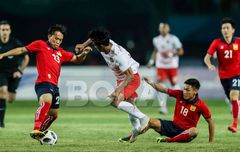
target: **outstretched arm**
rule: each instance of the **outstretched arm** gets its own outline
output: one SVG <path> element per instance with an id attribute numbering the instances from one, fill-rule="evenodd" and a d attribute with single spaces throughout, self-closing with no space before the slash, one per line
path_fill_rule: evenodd
<path id="1" fill-rule="evenodd" d="M 167 93 L 167 88 L 164 87 L 158 83 L 156 83 L 151 80 L 147 77 L 143 77 L 144 80 L 155 89 L 158 91 L 159 91 L 163 93 Z"/>
<path id="2" fill-rule="evenodd" d="M 209 136 L 209 142 L 212 143 L 213 143 L 214 135 L 214 124 L 212 119 L 210 118 L 205 120 L 208 122 Z"/>
<path id="3" fill-rule="evenodd" d="M 78 63 L 79 63 L 85 60 L 88 53 L 92 51 L 92 48 L 90 47 L 85 47 L 82 52 L 78 55 L 74 55 L 71 61 L 71 62 Z"/>
<path id="4" fill-rule="evenodd" d="M 83 49 L 90 45 L 92 45 L 93 41 L 89 38 L 89 39 L 85 41 L 85 42 L 81 44 L 77 44 L 75 47 L 75 51 L 78 52 L 84 51 L 83 50 Z"/>
<path id="5" fill-rule="evenodd" d="M 16 48 L 2 54 L 0 54 L 0 59 L 4 58 L 2 57 L 13 56 L 17 56 L 22 54 L 28 51 L 27 50 L 25 47 L 19 47 L 17 48 Z"/>
<path id="6" fill-rule="evenodd" d="M 212 65 L 211 61 L 212 55 L 211 55 L 207 53 L 204 58 L 204 61 L 208 68 L 208 69 L 212 71 L 216 69 L 214 65 Z"/>

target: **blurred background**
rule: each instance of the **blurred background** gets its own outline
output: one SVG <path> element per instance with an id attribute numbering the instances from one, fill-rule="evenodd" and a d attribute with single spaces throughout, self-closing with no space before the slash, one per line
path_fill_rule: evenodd
<path id="1" fill-rule="evenodd" d="M 112 37 L 115 41 L 129 50 L 134 58 L 144 66 L 147 62 L 153 49 L 152 42 L 152 38 L 158 34 L 158 26 L 160 22 L 168 22 L 171 27 L 171 32 L 179 37 L 183 44 L 185 50 L 185 54 L 180 61 L 182 66 L 193 65 L 203 65 L 202 59 L 209 45 L 214 38 L 220 36 L 219 29 L 219 23 L 221 18 L 227 16 L 231 17 L 237 21 L 237 27 L 239 27 L 240 1 L 236 0 L 120 0 L 116 1 L 108 0 L 16 0 L 0 0 L 0 20 L 4 19 L 9 20 L 12 25 L 13 31 L 13 35 L 19 39 L 25 44 L 37 39 L 46 39 L 48 27 L 57 23 L 66 25 L 68 29 L 68 35 L 64 38 L 63 47 L 73 52 L 74 45 L 85 40 L 87 36 L 87 32 L 94 26 L 102 26 L 106 27 L 111 31 Z M 99 54 L 93 54 L 83 63 L 86 65 L 98 65 L 104 64 L 102 58 L 95 60 Z M 32 58 L 31 65 L 35 62 Z M 236 34 L 240 32 L 237 29 Z"/>
<path id="2" fill-rule="evenodd" d="M 63 42 L 62 46 L 70 51 L 74 51 L 75 44 L 86 40 L 88 31 L 95 26 L 104 26 L 110 30 L 113 40 L 127 49 L 131 53 L 132 57 L 142 65 L 146 65 L 149 59 L 153 49 L 152 42 L 152 37 L 159 35 L 158 28 L 160 22 L 168 22 L 171 27 L 171 33 L 177 35 L 183 44 L 185 52 L 184 56 L 180 58 L 180 79 L 183 80 L 187 75 L 199 77 L 202 81 L 206 80 L 206 85 L 213 86 L 207 89 L 212 89 L 217 86 L 219 90 L 222 90 L 220 85 L 216 81 L 218 80 L 217 73 L 211 73 L 211 76 L 204 74 L 208 72 L 203 63 L 203 58 L 212 40 L 220 36 L 220 20 L 224 17 L 232 17 L 236 22 L 236 28 L 240 27 L 239 15 L 240 15 L 240 0 L 119 0 L 115 1 L 111 0 L 16 0 L 0 0 L 0 20 L 5 19 L 9 21 L 12 25 L 13 35 L 26 44 L 38 39 L 47 39 L 47 31 L 48 27 L 56 23 L 66 25 L 68 29 L 68 33 Z M 105 65 L 104 61 L 97 51 L 93 51 L 85 62 L 80 65 Z M 31 54 L 31 59 L 30 66 L 35 65 L 35 58 Z M 196 66 L 200 68 L 197 73 L 193 72 Z M 238 28 L 235 35 L 239 34 Z M 190 70 L 185 68 L 190 66 Z M 205 68 L 202 72 L 201 68 Z"/>

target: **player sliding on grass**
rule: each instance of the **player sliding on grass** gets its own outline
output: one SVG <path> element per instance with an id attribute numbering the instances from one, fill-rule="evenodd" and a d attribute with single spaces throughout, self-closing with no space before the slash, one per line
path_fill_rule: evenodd
<path id="1" fill-rule="evenodd" d="M 212 57 L 215 52 L 217 53 L 219 77 L 222 85 L 224 89 L 226 95 L 231 102 L 232 106 L 232 114 L 233 120 L 232 124 L 228 126 L 228 130 L 234 133 L 238 132 L 237 131 L 238 125 L 238 121 L 239 105 L 238 105 L 240 86 L 240 66 L 239 62 L 240 54 L 240 38 L 234 37 L 235 28 L 235 24 L 233 20 L 230 18 L 224 18 L 221 22 L 221 32 L 223 37 L 214 40 L 211 44 L 204 59 L 204 61 L 207 66 L 209 70 L 214 70 L 216 69 L 214 65 L 212 65 L 211 60 Z"/>
<path id="2" fill-rule="evenodd" d="M 87 46 L 94 45 L 101 53 L 106 62 L 113 72 L 116 77 L 117 81 L 117 86 L 114 91 L 110 96 L 112 100 L 111 104 L 115 107 L 129 114 L 129 119 L 133 127 L 132 133 L 129 137 L 129 142 L 135 142 L 137 135 L 141 132 L 146 128 L 148 124 L 149 118 L 143 113 L 134 105 L 134 101 L 136 100 L 137 96 L 136 90 L 140 85 L 140 77 L 138 71 L 139 63 L 135 61 L 125 49 L 110 39 L 110 34 L 105 28 L 99 27 L 94 29 L 89 32 L 89 38 L 85 43 L 76 45 L 76 51 L 81 50 Z"/>
<path id="3" fill-rule="evenodd" d="M 155 119 L 151 118 L 149 124 L 149 128 L 153 129 L 161 135 L 169 137 L 167 138 L 158 138 L 156 142 L 189 142 L 195 138 L 198 134 L 197 125 L 199 119 L 201 115 L 204 117 L 208 124 L 209 134 L 209 142 L 213 143 L 214 131 L 214 125 L 211 116 L 210 112 L 207 106 L 198 96 L 198 91 L 200 87 L 199 81 L 195 79 L 189 79 L 184 82 L 184 90 L 174 90 L 165 88 L 159 84 L 153 82 L 146 77 L 143 77 L 145 81 L 158 91 L 165 93 L 172 97 L 176 98 L 176 103 L 175 108 L 174 117 L 173 121 L 171 121 L 160 119 Z"/>
<path id="4" fill-rule="evenodd" d="M 77 55 L 66 51 L 60 47 L 67 29 L 61 25 L 54 25 L 49 28 L 48 33 L 48 41 L 40 40 L 35 41 L 28 45 L 24 47 L 18 47 L 0 55 L 0 60 L 4 57 L 11 56 L 15 56 L 23 54 L 27 52 L 36 54 L 38 75 L 35 86 L 35 90 L 38 97 L 39 103 L 40 105 L 35 114 L 35 119 L 33 131 L 30 134 L 31 137 L 38 140 L 42 138 L 45 134 L 44 131 L 49 128 L 53 121 L 56 120 L 58 114 L 58 110 L 60 102 L 59 90 L 58 85 L 58 79 L 60 75 L 60 71 L 62 63 L 66 62 L 70 62 L 79 63 L 84 60 L 87 54 L 92 50 L 90 47 L 86 47 L 81 54 Z"/>

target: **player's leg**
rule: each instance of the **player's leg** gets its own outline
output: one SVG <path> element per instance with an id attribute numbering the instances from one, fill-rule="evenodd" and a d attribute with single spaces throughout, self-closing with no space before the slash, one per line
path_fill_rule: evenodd
<path id="1" fill-rule="evenodd" d="M 13 103 L 16 99 L 16 91 L 19 85 L 21 78 L 11 78 L 13 77 L 9 78 L 8 83 L 8 101 L 9 103 Z"/>
<path id="2" fill-rule="evenodd" d="M 5 126 L 4 122 L 6 107 L 6 102 L 8 98 L 8 85 L 7 74 L 4 73 L 0 73 L 0 128 L 4 128 Z"/>
<path id="3" fill-rule="evenodd" d="M 44 132 L 45 131 L 50 127 L 54 120 L 55 121 L 57 119 L 58 115 L 58 109 L 55 109 L 51 108 L 48 112 L 48 113 L 45 117 L 42 125 L 40 130 Z"/>
<path id="4" fill-rule="evenodd" d="M 57 119 L 58 115 L 58 111 L 60 104 L 60 95 L 58 87 L 54 86 L 53 88 L 54 94 L 53 92 L 53 97 L 51 107 L 51 109 L 50 109 L 45 117 L 41 127 L 41 131 L 43 131 L 47 130 L 56 119 Z"/>
<path id="5" fill-rule="evenodd" d="M 237 132 L 238 124 L 238 118 L 239 114 L 238 116 L 239 108 L 238 101 L 239 95 L 239 91 L 237 90 L 231 90 L 230 93 L 230 98 L 232 105 L 232 111 L 233 121 L 232 125 L 229 126 L 228 129 L 233 132 L 235 132 L 233 133 Z"/>
<path id="6" fill-rule="evenodd" d="M 230 95 L 230 100 L 232 104 L 232 111 L 233 121 L 232 126 L 231 124 L 228 128 L 228 130 L 234 133 L 237 132 L 238 125 L 238 121 L 239 105 L 238 106 L 239 92 L 240 88 L 239 84 L 240 80 L 240 76 L 236 76 L 238 77 L 235 77 L 231 79 L 229 79 L 230 82 L 228 83 L 231 83 L 231 87 L 229 97 Z"/>
<path id="7" fill-rule="evenodd" d="M 159 103 L 159 107 L 160 107 L 159 113 L 163 114 L 167 114 L 168 113 L 167 106 L 167 94 L 162 93 L 155 90 L 157 99 Z M 166 69 L 163 69 L 157 68 L 157 82 L 161 84 L 164 87 L 166 87 L 166 83 L 168 79 L 167 77 L 167 73 Z"/>
<path id="8" fill-rule="evenodd" d="M 140 127 L 138 130 L 134 130 L 131 137 L 130 142 L 132 142 L 136 140 L 135 138 L 138 134 L 140 132 L 144 131 L 144 130 L 148 125 L 149 118 L 136 107 L 136 105 L 127 99 L 131 98 L 135 98 L 137 97 L 137 93 L 135 92 L 140 85 L 140 76 L 137 74 L 134 75 L 134 80 L 126 87 L 124 89 L 122 93 L 120 93 L 119 98 L 111 103 L 119 109 L 127 113 L 136 119 L 138 119 L 140 123 Z"/>
<path id="9" fill-rule="evenodd" d="M 40 107 L 36 110 L 35 114 L 34 125 L 33 131 L 30 134 L 31 137 L 37 140 L 41 139 L 45 134 L 43 133 L 45 132 L 40 131 L 42 125 L 44 121 L 45 117 L 49 110 L 50 109 L 53 97 L 52 92 L 52 85 L 48 83 L 40 83 L 35 85 L 35 90 L 37 94 Z"/>
<path id="10" fill-rule="evenodd" d="M 174 69 L 169 69 L 168 74 L 171 85 L 173 89 L 178 90 L 180 89 L 180 87 L 178 83 L 178 69 L 176 68 L 172 68 Z"/>
<path id="11" fill-rule="evenodd" d="M 0 89 L 0 128 L 4 128 L 5 126 L 4 121 L 6 109 L 6 103 L 8 95 L 7 86 L 1 86 Z"/>
<path id="12" fill-rule="evenodd" d="M 170 138 L 166 138 L 165 141 L 166 142 L 189 142 L 193 140 L 193 139 L 197 137 L 198 133 L 198 132 L 197 128 L 193 127 L 189 129 L 184 131 L 178 135 L 174 137 Z"/>

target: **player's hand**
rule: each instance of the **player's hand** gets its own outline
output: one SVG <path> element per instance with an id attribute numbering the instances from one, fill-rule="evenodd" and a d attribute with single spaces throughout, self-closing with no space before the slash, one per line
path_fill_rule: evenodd
<path id="1" fill-rule="evenodd" d="M 109 96 L 114 99 L 113 100 L 113 101 L 117 101 L 121 92 L 117 87 L 111 95 Z"/>
<path id="2" fill-rule="evenodd" d="M 78 53 L 83 51 L 85 47 L 83 44 L 78 44 L 75 46 L 75 50 L 77 54 Z"/>
<path id="3" fill-rule="evenodd" d="M 209 65 L 208 68 L 211 72 L 212 71 L 216 70 L 216 67 L 213 65 Z"/>
<path id="4" fill-rule="evenodd" d="M 21 72 L 17 71 L 13 73 L 13 78 L 21 78 L 22 76 Z"/>
<path id="5" fill-rule="evenodd" d="M 83 52 L 87 52 L 85 53 L 87 54 L 92 51 L 92 48 L 90 47 L 85 47 L 83 50 Z"/>
<path id="6" fill-rule="evenodd" d="M 162 52 L 161 55 L 165 58 L 170 58 L 174 56 L 173 52 L 168 51 L 166 52 Z"/>

